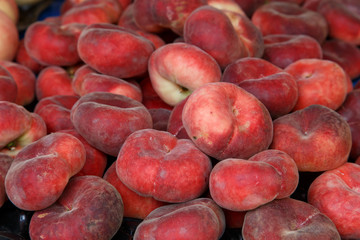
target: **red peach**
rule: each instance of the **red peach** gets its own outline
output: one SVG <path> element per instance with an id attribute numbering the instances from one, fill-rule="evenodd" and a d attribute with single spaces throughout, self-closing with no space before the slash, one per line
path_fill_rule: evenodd
<path id="1" fill-rule="evenodd" d="M 22 106 L 17 104 L 6 101 L 0 101 L 0 116 L 2 116 L 0 119 L 0 152 L 4 153 L 13 157 L 17 155 L 19 151 L 26 146 L 41 138 L 46 135 L 46 127 L 45 123 L 41 117 L 35 113 L 30 112 Z"/>
<path id="2" fill-rule="evenodd" d="M 58 201 L 48 208 L 41 210 L 35 212 L 30 220 L 29 233 L 31 239 L 39 239 L 43 238 L 50 239 L 62 239 L 72 240 L 85 238 L 91 240 L 107 240 L 112 238 L 120 228 L 123 220 L 123 203 L 120 195 L 112 185 L 103 179 L 97 176 L 79 176 L 71 179 L 65 189 Z"/>
<path id="3" fill-rule="evenodd" d="M 262 58 L 283 69 L 287 67 L 290 64 L 300 59 L 309 58 L 323 59 L 323 53 L 322 48 L 319 42 L 315 39 L 307 35 L 301 34 L 297 35 L 289 34 L 271 34 L 264 36 L 264 45 L 265 43 L 264 52 Z"/>
<path id="4" fill-rule="evenodd" d="M 243 43 L 239 38 L 237 33 L 229 18 L 222 10 L 209 6 L 202 6 L 193 11 L 188 17 L 185 22 L 183 36 L 186 43 L 192 44 L 197 46 L 215 58 L 221 68 L 225 68 L 230 63 L 240 58 L 247 56 L 247 51 Z"/>
<path id="5" fill-rule="evenodd" d="M 297 4 L 283 1 L 285 2 L 272 2 L 263 5 L 256 9 L 251 19 L 254 24 L 258 27 L 264 36 L 271 34 L 301 34 L 308 35 L 316 39 L 321 44 L 326 38 L 328 34 L 328 28 L 326 19 L 319 13 L 302 7 Z"/>
<path id="6" fill-rule="evenodd" d="M 80 140 L 70 134 L 60 133 L 53 133 L 43 137 L 22 149 L 16 156 L 5 178 L 5 186 L 7 195 L 13 204 L 20 209 L 32 211 L 40 210 L 48 207 L 55 203 L 62 193 L 71 177 L 81 170 L 85 162 L 85 149 Z"/>
<path id="7" fill-rule="evenodd" d="M 301 109 L 314 104 L 320 104 L 335 110 L 342 104 L 345 99 L 348 89 L 347 76 L 342 67 L 333 61 L 321 59 L 300 59 L 287 66 L 284 70 L 294 76 L 297 82 L 298 88 L 298 100 L 292 111 Z"/>
<path id="8" fill-rule="evenodd" d="M 171 112 L 169 117 L 168 122 L 167 131 L 174 135 L 175 136 L 180 139 L 190 139 L 190 138 L 187 133 L 186 130 L 183 125 L 182 118 L 182 112 L 185 104 L 188 98 L 186 98 L 183 100 L 175 106 L 174 107 Z"/>
<path id="9" fill-rule="evenodd" d="M 167 203 L 156 200 L 152 197 L 145 197 L 138 194 L 130 189 L 125 185 L 121 181 L 116 172 L 116 162 L 113 162 L 110 166 L 106 171 L 103 178 L 113 185 L 118 191 L 122 197 L 124 208 L 124 217 L 128 217 L 132 218 L 143 219 L 151 213 L 154 210 L 159 207 L 166 205 Z"/>
<path id="10" fill-rule="evenodd" d="M 44 66 L 37 62 L 37 61 L 30 57 L 25 47 L 24 43 L 24 39 L 21 39 L 19 43 L 18 49 L 15 58 L 15 62 L 16 62 L 28 68 L 35 74 L 39 73 L 44 67 Z"/>
<path id="11" fill-rule="evenodd" d="M 224 232 L 225 228 L 225 221 L 224 214 L 221 209 L 210 199 L 206 198 L 199 198 L 194 200 L 183 203 L 168 205 L 160 207 L 151 212 L 138 226 L 134 234 L 134 240 L 145 240 L 150 238 L 165 239 L 194 239 L 194 235 L 198 240 L 213 240 L 220 239 Z"/>
<path id="12" fill-rule="evenodd" d="M 116 168 L 117 174 L 121 181 L 130 189 L 142 196 L 148 197 L 152 197 L 156 200 L 173 203 L 178 203 L 191 200 L 201 196 L 205 191 L 208 185 L 208 180 L 212 165 L 210 159 L 203 153 L 188 139 L 178 139 L 170 133 L 153 129 L 144 129 L 132 133 L 125 141 L 120 151 L 116 161 Z"/>
<path id="13" fill-rule="evenodd" d="M 194 90 L 207 83 L 215 82 L 219 82 L 221 78 L 221 70 L 214 58 L 200 48 L 194 45 L 186 43 L 170 43 L 157 49 L 152 53 L 149 59 L 148 68 L 149 75 L 153 88 L 162 100 L 168 104 L 173 106 L 191 94 Z"/>
<path id="14" fill-rule="evenodd" d="M 78 52 L 82 60 L 92 68 L 101 73 L 121 78 L 127 78 L 139 76 L 147 72 L 147 65 L 149 57 L 154 50 L 154 46 L 150 41 L 133 31 L 116 25 L 102 23 L 104 24 L 92 24 L 86 27 L 80 36 L 78 44 Z M 117 55 L 113 53 L 117 51 Z"/>
<path id="15" fill-rule="evenodd" d="M 34 113 L 38 114 L 44 121 L 47 129 L 47 133 L 55 132 L 66 129 L 73 129 L 74 127 L 70 119 L 70 112 L 72 107 L 76 102 L 79 98 L 78 96 L 64 95 L 55 95 L 44 98 L 37 102 L 34 109 Z"/>
<path id="16" fill-rule="evenodd" d="M 283 116 L 273 121 L 274 131 L 273 140 L 270 148 L 283 151 L 290 155 L 295 161 L 300 171 L 318 172 L 333 169 L 345 163 L 348 159 L 351 148 L 351 131 L 349 125 L 343 117 L 335 111 L 327 107 L 320 105 L 312 105 L 305 108 Z"/>
<path id="17" fill-rule="evenodd" d="M 237 60 L 226 67 L 223 73 L 221 81 L 233 83 L 249 92 L 259 99 L 267 108 L 274 119 L 290 112 L 294 107 L 298 100 L 298 87 L 295 78 L 290 74 L 269 62 L 263 59 L 250 57 L 246 57 Z"/>
<path id="18" fill-rule="evenodd" d="M 72 78 L 65 68 L 58 66 L 48 66 L 41 70 L 37 77 L 35 88 L 36 97 L 38 101 L 44 98 L 52 96 L 61 95 L 66 95 L 75 96 L 76 94 L 73 89 L 72 84 Z"/>
<path id="19" fill-rule="evenodd" d="M 140 87 L 143 95 L 143 99 L 142 102 L 146 108 L 150 109 L 155 108 L 163 108 L 171 110 L 173 107 L 164 102 L 158 95 L 153 88 L 151 81 L 149 77 L 146 77 L 140 81 Z"/>
<path id="20" fill-rule="evenodd" d="M 209 188 L 212 199 L 220 206 L 231 211 L 247 211 L 253 209 L 277 199 L 289 197 L 295 190 L 299 181 L 299 176 L 297 167 L 295 161 L 287 154 L 281 151 L 266 150 L 256 154 L 247 160 L 241 159 L 229 158 L 222 161 L 215 165 L 210 175 Z"/>
<path id="21" fill-rule="evenodd" d="M 271 115 L 264 105 L 253 95 L 232 83 L 220 82 L 216 83 L 208 83 L 195 90 L 189 97 L 184 107 L 182 114 L 182 121 L 187 133 L 197 147 L 207 154 L 219 160 L 232 157 L 235 158 L 248 158 L 257 153 L 268 148 L 272 140 L 273 130 Z"/>
<path id="22" fill-rule="evenodd" d="M 73 24 L 66 25 L 62 25 L 57 21 L 48 21 L 44 20 L 42 21 L 37 21 L 31 24 L 26 30 L 24 38 L 24 43 L 26 50 L 31 57 L 41 64 L 45 65 L 68 66 L 76 65 L 80 60 L 77 48 L 78 36 L 79 32 L 84 28 L 84 25 L 71 25 Z"/>
<path id="23" fill-rule="evenodd" d="M 332 240 L 341 240 L 340 236 L 333 222 L 326 215 L 322 213 L 316 208 L 308 203 L 290 198 L 283 198 L 285 199 L 275 200 L 256 209 L 247 212 L 245 216 L 242 232 L 244 239 L 249 240 L 255 240 L 268 238 L 275 239 L 292 239 L 296 240 L 305 239 L 313 239 Z"/>
<path id="24" fill-rule="evenodd" d="M 360 187 L 360 166 L 357 164 L 348 162 L 332 170 L 326 171 L 314 180 L 311 184 L 308 191 L 308 202 L 317 208 L 332 220 L 343 239 L 360 239 L 360 218 L 358 213 L 360 209 L 359 199 L 360 195 L 359 191 Z"/>
<path id="25" fill-rule="evenodd" d="M 121 147 L 125 140 L 129 135 L 137 130 L 149 128 L 153 127 L 152 119 L 148 110 L 139 102 L 125 96 L 104 92 L 94 92 L 82 96 L 75 104 L 72 108 L 70 118 L 77 132 L 87 140 L 94 147 L 103 152 L 112 156 L 117 156 Z"/>
<path id="26" fill-rule="evenodd" d="M 356 45 L 337 39 L 331 39 L 326 41 L 322 44 L 323 58 L 329 60 L 331 60 L 339 64 L 349 76 L 352 80 L 360 76 L 360 49 Z"/>
<path id="27" fill-rule="evenodd" d="M 35 98 L 35 87 L 36 77 L 34 73 L 28 68 L 25 66 L 15 62 L 9 61 L 1 61 L 0 59 L 0 66 L 1 66 L 8 70 L 11 75 L 15 81 L 17 86 L 17 91 L 15 103 L 19 104 L 24 106 L 29 104 L 32 103 Z"/>

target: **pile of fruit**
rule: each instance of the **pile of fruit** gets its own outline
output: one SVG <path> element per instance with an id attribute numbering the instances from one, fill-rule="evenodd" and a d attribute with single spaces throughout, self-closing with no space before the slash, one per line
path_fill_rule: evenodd
<path id="1" fill-rule="evenodd" d="M 32 22 L 21 37 L 17 26 L 19 10 L 16 0 L 0 0 L 0 236 L 10 239 L 158 239 L 243 239 L 248 240 L 271 239 L 360 239 L 360 83 L 356 82 L 360 75 L 360 1 L 355 0 L 64 0 L 61 5 L 60 14 Z M 12 215 L 19 218 L 14 224 Z"/>

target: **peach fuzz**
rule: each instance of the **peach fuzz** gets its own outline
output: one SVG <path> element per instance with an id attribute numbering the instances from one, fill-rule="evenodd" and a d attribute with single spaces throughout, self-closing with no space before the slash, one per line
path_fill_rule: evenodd
<path id="1" fill-rule="evenodd" d="M 327 240 L 341 240 L 340 236 L 333 222 L 326 215 L 322 213 L 316 208 L 309 203 L 290 198 L 285 198 L 283 199 L 275 200 L 254 210 L 249 211 L 246 213 L 242 230 L 243 238 L 247 240 L 255 240 L 268 238 L 275 239 L 313 239 L 316 235 L 316 239 Z"/>
<path id="2" fill-rule="evenodd" d="M 352 141 L 351 132 L 349 125 L 343 117 L 335 111 L 327 107 L 320 105 L 312 105 L 305 108 L 283 116 L 273 121 L 274 131 L 273 140 L 270 148 L 283 151 L 290 155 L 295 161 L 298 167 L 299 171 L 318 172 L 329 170 L 339 167 L 347 161 L 350 153 Z"/>
<path id="3" fill-rule="evenodd" d="M 289 113 L 294 107 L 298 100 L 298 87 L 295 79 L 291 74 L 287 73 L 282 69 L 263 59 L 250 57 L 246 57 L 237 60 L 226 67 L 223 73 L 221 81 L 233 83 L 249 92 L 259 99 L 266 107 L 269 111 L 273 119 Z"/>
<path id="4" fill-rule="evenodd" d="M 17 91 L 15 103 L 25 106 L 31 103 L 32 103 L 35 98 L 35 87 L 36 77 L 34 73 L 27 67 L 20 64 L 16 62 L 10 61 L 1 61 L 0 59 L 0 66 L 1 66 L 8 70 L 11 75 L 15 81 L 17 86 Z"/>
<path id="5" fill-rule="evenodd" d="M 222 69 L 232 62 L 240 58 L 247 56 L 247 51 L 245 48 L 244 44 L 239 38 L 238 34 L 233 25 L 229 17 L 221 10 L 208 5 L 197 8 L 191 13 L 185 21 L 183 38 L 185 42 L 199 47 L 212 56 L 218 63 Z"/>
<path id="6" fill-rule="evenodd" d="M 0 60 L 6 60 L 11 61 L 15 58 L 17 51 L 19 43 L 19 33 L 15 24 L 10 17 L 3 12 L 1 10 L 0 12 Z"/>
<path id="7" fill-rule="evenodd" d="M 148 66 L 149 77 L 151 81 L 152 86 L 155 91 L 163 101 L 172 106 L 177 104 L 191 94 L 194 90 L 207 83 L 215 82 L 219 82 L 221 78 L 221 70 L 214 58 L 200 48 L 191 44 L 185 43 L 170 43 L 157 49 L 150 55 Z"/>
<path id="8" fill-rule="evenodd" d="M 43 238 L 50 239 L 72 239 L 107 240 L 112 238 L 120 228 L 123 221 L 123 203 L 120 195 L 112 185 L 100 177 L 96 176 L 78 176 L 71 179 L 58 200 L 51 206 L 43 210 L 35 211 L 30 221 L 29 232 L 31 239 L 39 239 Z"/>
<path id="9" fill-rule="evenodd" d="M 315 39 L 307 35 L 301 34 L 296 35 L 288 34 L 271 34 L 264 37 L 264 53 L 262 58 L 283 69 L 287 67 L 290 64 L 300 59 L 311 58 L 322 59 L 323 57 L 322 45 Z"/>
<path id="10" fill-rule="evenodd" d="M 182 116 L 182 122 L 187 133 L 197 147 L 210 156 L 220 160 L 228 158 L 248 158 L 257 153 L 268 148 L 272 140 L 273 134 L 273 125 L 270 113 L 262 103 L 253 95 L 232 83 L 219 82 L 206 84 L 194 91 L 189 97 L 183 109 Z"/>
<path id="11" fill-rule="evenodd" d="M 41 70 L 37 77 L 35 85 L 35 91 L 36 97 L 38 101 L 44 98 L 52 96 L 61 95 L 67 95 L 74 96 L 78 95 L 74 91 L 72 84 L 72 77 L 66 69 L 62 67 L 58 66 L 48 66 Z"/>
<path id="12" fill-rule="evenodd" d="M 116 162 L 116 171 L 118 176 L 123 183 L 132 190 L 142 196 L 152 197 L 157 200 L 165 202 L 178 203 L 191 200 L 201 196 L 207 188 L 209 175 L 212 167 L 209 157 L 202 152 L 189 139 L 178 139 L 170 133 L 153 129 L 142 129 L 134 132 L 126 139 L 118 155 Z"/>
<path id="13" fill-rule="evenodd" d="M 347 76 L 342 67 L 333 61 L 321 59 L 300 59 L 287 66 L 284 70 L 295 78 L 298 86 L 298 100 L 292 111 L 299 110 L 314 104 L 322 105 L 334 110 L 341 106 L 345 99 L 348 89 L 348 81 Z"/>
<path id="14" fill-rule="evenodd" d="M 31 58 L 43 65 L 68 66 L 74 65 L 80 62 L 80 58 L 78 54 L 77 44 L 79 34 L 85 26 L 77 24 L 61 25 L 58 21 L 44 20 L 41 21 L 37 21 L 31 24 L 27 29 L 24 36 L 24 44 L 27 52 Z"/>
<path id="15" fill-rule="evenodd" d="M 34 109 L 34 113 L 38 114 L 44 121 L 46 125 L 47 133 L 55 132 L 66 129 L 73 129 L 74 127 L 70 119 L 70 114 L 72 106 L 79 100 L 79 96 L 63 95 L 55 95 L 44 98 L 37 102 Z"/>
<path id="16" fill-rule="evenodd" d="M 250 20 L 258 27 L 264 36 L 272 34 L 302 34 L 310 36 L 316 39 L 321 44 L 326 38 L 328 34 L 328 28 L 326 19 L 319 13 L 302 7 L 293 3 L 282 1 L 284 2 L 272 2 L 263 5 L 256 9 Z"/>
<path id="17" fill-rule="evenodd" d="M 329 0 L 319 2 L 318 6 L 317 11 L 324 16 L 328 24 L 329 32 L 329 36 L 332 38 L 339 39 L 356 45 L 360 45 L 360 18 L 359 13 L 360 9 L 360 5 L 359 1 L 355 0 Z"/>
<path id="18" fill-rule="evenodd" d="M 33 211 L 40 210 L 48 207 L 55 203 L 64 190 L 70 178 L 80 171 L 85 162 L 85 149 L 80 140 L 70 134 L 60 133 L 53 133 L 43 137 L 22 149 L 16 156 L 5 178 L 5 186 L 7 195 L 13 204 L 17 207 L 24 210 Z"/>
<path id="19" fill-rule="evenodd" d="M 299 181 L 299 176 L 296 164 L 292 158 L 287 154 L 281 151 L 275 150 L 265 150 L 255 155 L 247 160 L 243 159 L 230 158 L 223 160 L 216 164 L 210 174 L 209 187 L 211 197 L 220 207 L 233 211 L 246 211 L 251 210 L 277 199 L 288 197 L 295 191 Z"/>
<path id="20" fill-rule="evenodd" d="M 0 101 L 0 116 L 2 116 L 0 119 L 0 152 L 4 153 L 13 157 L 15 157 L 21 149 L 46 135 L 46 126 L 44 121 L 38 114 L 30 112 L 22 106 L 17 104 L 6 101 Z"/>
<path id="21" fill-rule="evenodd" d="M 152 197 L 145 197 L 138 194 L 132 190 L 122 183 L 116 172 L 116 162 L 113 162 L 110 166 L 106 171 L 103 178 L 111 184 L 117 189 L 121 196 L 123 201 L 124 209 L 124 217 L 143 219 L 147 216 L 154 210 L 159 207 L 166 205 L 167 203 L 156 200 Z"/>
<path id="22" fill-rule="evenodd" d="M 137 32 L 112 24 L 92 24 L 86 27 L 82 32 L 79 38 L 78 45 L 78 52 L 81 59 L 92 68 L 97 71 L 104 74 L 121 78 L 127 78 L 141 76 L 147 72 L 148 60 L 154 49 L 152 42 L 136 33 Z M 117 52 L 117 54 L 112 53 Z"/>
<path id="23" fill-rule="evenodd" d="M 197 240 L 213 240 L 220 239 L 224 232 L 225 228 L 225 219 L 223 211 L 217 206 L 215 202 L 208 198 L 200 198 L 184 203 L 173 204 L 160 207 L 151 212 L 138 226 L 134 235 L 134 240 L 145 240 L 150 238 L 165 239 L 193 239 L 195 235 Z"/>
<path id="24" fill-rule="evenodd" d="M 125 140 L 129 135 L 137 130 L 151 128 L 153 127 L 151 115 L 144 105 L 137 101 L 125 96 L 104 92 L 94 92 L 82 96 L 74 105 L 71 110 L 70 118 L 77 132 L 89 142 L 94 147 L 103 152 L 112 156 L 117 156 L 121 147 Z"/>
<path id="25" fill-rule="evenodd" d="M 61 130 L 58 132 L 70 134 L 79 139 L 83 144 L 85 149 L 86 155 L 86 159 L 84 165 L 80 171 L 73 176 L 80 176 L 91 175 L 101 177 L 103 177 L 104 174 L 107 166 L 107 155 L 92 146 L 74 129 L 64 129 L 66 130 Z"/>
<path id="26" fill-rule="evenodd" d="M 16 81 L 14 79 L 9 71 L 5 68 L 1 66 L 0 67 L 0 101 L 6 101 L 15 103 L 15 102 L 17 98 L 17 94 L 18 90 Z"/>
<path id="27" fill-rule="evenodd" d="M 360 195 L 359 189 L 360 185 L 360 166 L 357 164 L 348 162 L 332 170 L 326 171 L 314 180 L 310 186 L 308 192 L 308 202 L 320 210 L 324 214 L 328 216 L 334 223 L 343 239 L 360 239 L 360 218 L 358 213 L 360 209 L 359 199 Z"/>
<path id="28" fill-rule="evenodd" d="M 11 163 L 12 165 L 13 158 L 3 153 L 0 153 L 0 209 L 8 199 L 6 194 L 4 182 L 5 182 L 5 178 L 9 168 L 10 168 Z"/>

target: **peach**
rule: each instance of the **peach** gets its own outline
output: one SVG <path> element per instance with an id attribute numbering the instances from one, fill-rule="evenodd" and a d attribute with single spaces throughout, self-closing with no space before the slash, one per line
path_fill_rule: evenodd
<path id="1" fill-rule="evenodd" d="M 121 78 L 137 77 L 146 73 L 148 60 L 151 54 L 154 50 L 154 46 L 150 41 L 131 30 L 112 24 L 102 23 L 104 24 L 92 24 L 88 26 L 83 30 L 78 42 L 78 52 L 81 59 L 92 68 L 101 73 Z M 117 52 L 117 54 L 112 53 Z"/>
<path id="2" fill-rule="evenodd" d="M 171 106 L 175 105 L 188 96 L 196 89 L 207 83 L 215 82 L 219 82 L 221 78 L 221 69 L 213 57 L 198 47 L 187 43 L 169 43 L 153 52 L 149 58 L 148 69 L 149 75 L 153 88 L 162 100 Z"/>
<path id="3" fill-rule="evenodd" d="M 43 65 L 37 62 L 37 61 L 30 57 L 25 47 L 24 42 L 24 38 L 22 38 L 19 43 L 19 44 L 16 55 L 14 61 L 30 69 L 34 74 L 38 74 L 44 67 Z"/>
<path id="4" fill-rule="evenodd" d="M 39 239 L 43 238 L 50 239 L 80 239 L 84 238 L 94 240 L 104 240 L 111 239 L 120 228 L 123 220 L 123 203 L 120 195 L 112 185 L 100 177 L 96 176 L 79 176 L 71 179 L 65 189 L 58 201 L 51 206 L 45 209 L 37 211 L 32 216 L 29 227 L 29 234 L 32 239 Z"/>
<path id="5" fill-rule="evenodd" d="M 83 24 L 88 25 L 96 23 L 116 23 L 122 13 L 122 9 L 119 4 L 118 0 L 86 0 L 76 4 L 61 15 L 61 24 L 64 25 L 72 23 L 79 23 Z"/>
<path id="6" fill-rule="evenodd" d="M 17 98 L 18 89 L 16 81 L 14 79 L 9 71 L 5 68 L 1 66 L 0 67 L 0 101 L 6 101 L 15 103 Z"/>
<path id="7" fill-rule="evenodd" d="M 184 32 L 183 36 L 185 42 L 199 47 L 212 56 L 218 63 L 222 69 L 232 62 L 240 58 L 247 56 L 247 51 L 245 48 L 244 44 L 239 38 L 238 34 L 233 25 L 229 17 L 221 10 L 208 5 L 200 7 L 193 11 L 187 18 L 184 25 Z"/>
<path id="8" fill-rule="evenodd" d="M 220 208 L 209 198 L 200 198 L 183 203 L 168 205 L 160 207 L 151 212 L 138 226 L 134 235 L 134 240 L 151 239 L 194 239 L 194 235 L 198 240 L 213 240 L 220 239 L 224 232 L 225 228 L 225 221 L 224 214 Z"/>
<path id="9" fill-rule="evenodd" d="M 333 222 L 326 215 L 322 213 L 316 208 L 310 204 L 305 202 L 289 198 L 285 198 L 283 199 L 275 200 L 254 210 L 249 211 L 246 213 L 242 230 L 243 238 L 247 240 L 255 240 L 268 238 L 277 239 L 313 239 L 316 235 L 316 239 L 324 239 L 341 240 L 340 236 Z"/>
<path id="10" fill-rule="evenodd" d="M 300 59 L 309 58 L 323 59 L 323 53 L 322 48 L 319 42 L 315 39 L 307 35 L 301 34 L 296 35 L 290 34 L 272 34 L 264 36 L 264 52 L 262 58 L 283 69 L 287 67 L 290 64 Z"/>
<path id="11" fill-rule="evenodd" d="M 169 132 L 175 136 L 180 139 L 190 139 L 190 138 L 187 133 L 182 121 L 182 112 L 185 104 L 188 98 L 186 98 L 183 100 L 175 106 L 174 107 L 171 111 L 168 121 L 167 130 Z"/>
<path id="12" fill-rule="evenodd" d="M 107 166 L 107 155 L 92 146 L 74 129 L 66 129 L 64 130 L 60 130 L 59 132 L 70 134 L 74 136 L 80 140 L 83 144 L 85 148 L 86 155 L 86 159 L 84 165 L 80 171 L 73 176 L 80 176 L 91 175 L 101 177 L 103 177 L 105 170 Z"/>
<path id="13" fill-rule="evenodd" d="M 231 157 L 236 158 L 248 158 L 257 153 L 268 148 L 272 140 L 273 132 L 273 125 L 270 113 L 262 103 L 256 97 L 245 90 L 231 83 L 223 82 L 205 84 L 194 91 L 189 97 L 183 109 L 182 116 L 182 122 L 187 133 L 197 147 L 210 156 L 220 160 Z"/>
<path id="14" fill-rule="evenodd" d="M 118 155 L 116 162 L 116 169 L 118 176 L 123 183 L 132 190 L 142 196 L 152 197 L 156 200 L 173 203 L 178 203 L 191 200 L 201 196 L 205 191 L 208 185 L 208 180 L 212 165 L 210 159 L 195 146 L 190 139 L 178 139 L 170 133 L 153 129 L 142 129 L 134 132 L 126 139 Z"/>
<path id="15" fill-rule="evenodd" d="M 16 25 L 10 17 L 2 11 L 0 11 L 0 60 L 6 60 L 11 61 L 15 58 L 19 44 L 19 33 L 17 29 Z"/>
<path id="16" fill-rule="evenodd" d="M 329 60 L 331 60 L 339 64 L 349 76 L 352 80 L 360 76 L 360 49 L 356 45 L 337 39 L 329 39 L 322 44 L 323 58 Z"/>
<path id="17" fill-rule="evenodd" d="M 215 165 L 210 174 L 209 188 L 212 199 L 221 207 L 232 211 L 247 211 L 258 207 L 277 199 L 289 197 L 295 190 L 299 181 L 299 176 L 297 167 L 295 162 L 287 153 L 277 150 L 265 150 L 254 155 L 247 160 L 236 158 L 229 158 L 221 161 Z"/>
<path id="18" fill-rule="evenodd" d="M 298 100 L 292 111 L 299 110 L 314 104 L 319 104 L 335 110 L 342 104 L 346 97 L 348 87 L 348 83 L 346 74 L 342 67 L 333 61 L 321 59 L 300 59 L 287 66 L 284 70 L 295 77 L 298 87 Z"/>
<path id="19" fill-rule="evenodd" d="M 226 82 L 233 83 L 249 92 L 259 99 L 267 108 L 274 119 L 290 112 L 298 101 L 298 87 L 295 79 L 291 74 L 287 73 L 282 69 L 263 59 L 251 57 L 248 57 L 239 59 L 227 66 L 223 73 L 221 81 Z"/>
<path id="20" fill-rule="evenodd" d="M 73 86 L 76 85 L 76 89 L 74 89 L 78 95 L 82 96 L 92 92 L 109 92 L 115 94 L 123 95 L 133 99 L 140 102 L 142 101 L 142 95 L 140 87 L 136 85 L 129 81 L 124 80 L 117 77 L 107 75 L 98 73 L 94 71 L 80 77 L 75 73 L 72 83 Z"/>
<path id="21" fill-rule="evenodd" d="M 318 6 L 317 11 L 324 16 L 327 22 L 329 31 L 329 37 L 339 39 L 353 44 L 360 45 L 360 2 L 356 0 L 329 0 L 327 1 L 321 1 Z"/>
<path id="22" fill-rule="evenodd" d="M 31 103 L 32 103 L 35 98 L 35 87 L 36 77 L 34 73 L 28 68 L 25 66 L 15 62 L 11 61 L 0 60 L 0 66 L 1 66 L 8 70 L 11 75 L 15 81 L 17 86 L 17 91 L 15 103 L 25 106 Z"/>
<path id="23" fill-rule="evenodd" d="M 342 165 L 347 161 L 350 153 L 352 140 L 351 135 L 351 131 L 349 125 L 343 117 L 335 111 L 322 105 L 311 105 L 311 106 L 301 109 L 278 118 L 273 121 L 274 131 L 273 140 L 270 148 L 280 150 L 289 154 L 295 161 L 300 171 L 318 172 L 333 169 Z"/>
<path id="24" fill-rule="evenodd" d="M 237 0 L 208 0 L 207 3 L 209 5 L 218 9 L 223 10 L 234 12 L 240 14 L 244 16 L 247 16 L 243 9 L 241 7 L 236 1 Z"/>
<path id="25" fill-rule="evenodd" d="M 7 202 L 7 197 L 4 184 L 6 175 L 9 169 L 11 164 L 12 164 L 13 158 L 3 153 L 0 153 L 0 193 L 0 209 L 4 204 L 6 200 Z"/>
<path id="26" fill-rule="evenodd" d="M 40 116 L 35 113 L 30 112 L 22 106 L 17 104 L 6 101 L 0 101 L 0 116 L 2 116 L 0 119 L 0 152 L 4 153 L 11 156 L 16 156 L 21 149 L 46 135 L 46 127 L 45 123 Z"/>
<path id="27" fill-rule="evenodd" d="M 148 11 L 152 14 L 153 19 L 156 24 L 163 28 L 170 29 L 178 35 L 181 36 L 183 35 L 184 24 L 188 16 L 196 9 L 202 6 L 207 5 L 207 0 L 194 0 L 190 1 L 176 0 L 171 1 L 165 0 L 153 0 Z"/>
<path id="28" fill-rule="evenodd" d="M 24 43 L 26 50 L 31 57 L 41 64 L 45 65 L 66 66 L 71 66 L 80 62 L 80 58 L 78 52 L 77 45 L 79 32 L 81 32 L 85 25 L 74 24 L 62 25 L 57 21 L 49 21 L 43 20 L 41 21 L 37 21 L 31 24 L 27 29 L 24 36 Z"/>
<path id="29" fill-rule="evenodd" d="M 344 102 L 337 111 L 348 123 L 350 127 L 351 131 L 352 139 L 352 145 L 350 155 L 350 159 L 354 160 L 360 156 L 360 114 L 358 110 L 360 106 L 360 89 L 355 89 L 347 94 L 347 96 Z"/>
<path id="30" fill-rule="evenodd" d="M 137 26 L 141 29 L 147 32 L 158 33 L 164 31 L 164 27 L 162 27 L 155 21 L 152 10 L 151 10 L 155 0 L 136 0 L 134 1 L 133 2 L 133 7 L 134 21 Z"/>
<path id="31" fill-rule="evenodd" d="M 327 22 L 325 18 L 319 13 L 302 7 L 297 4 L 288 2 L 271 2 L 263 5 L 256 9 L 251 18 L 252 22 L 258 27 L 264 36 L 272 34 L 301 34 L 308 35 L 316 39 L 321 44 L 326 38 L 328 34 Z"/>
<path id="32" fill-rule="evenodd" d="M 71 110 L 70 118 L 77 132 L 89 142 L 94 147 L 103 152 L 112 156 L 117 156 L 121 147 L 125 140 L 129 135 L 137 130 L 151 128 L 153 127 L 152 118 L 148 110 L 141 103 L 126 96 L 104 92 L 94 92 L 82 96 L 74 105 Z"/>
<path id="33" fill-rule="evenodd" d="M 44 209 L 54 204 L 61 195 L 68 183 L 69 179 L 81 170 L 85 162 L 85 149 L 81 141 L 69 134 L 63 133 L 53 133 L 43 137 L 22 149 L 16 156 L 5 178 L 5 186 L 7 195 L 13 204 L 17 207 L 24 210 L 33 211 Z"/>
<path id="34" fill-rule="evenodd" d="M 121 181 L 116 172 L 116 162 L 113 162 L 110 166 L 106 171 L 103 178 L 110 183 L 117 189 L 121 196 L 123 201 L 124 211 L 124 217 L 143 219 L 151 213 L 154 210 L 159 207 L 166 205 L 167 203 L 156 200 L 152 197 L 145 197 L 138 194 L 130 189 L 125 185 Z"/>
<path id="35" fill-rule="evenodd" d="M 76 102 L 79 98 L 78 96 L 64 95 L 53 95 L 55 96 L 50 96 L 42 99 L 36 103 L 35 107 L 33 112 L 39 115 L 44 121 L 47 129 L 47 133 L 55 132 L 66 129 L 73 129 L 74 127 L 70 119 L 70 112 L 72 107 Z"/>
<path id="36" fill-rule="evenodd" d="M 52 96 L 61 95 L 67 95 L 74 96 L 78 95 L 74 91 L 72 84 L 72 78 L 68 71 L 64 68 L 59 66 L 48 66 L 41 70 L 37 77 L 35 85 L 35 89 L 36 97 L 38 101 L 44 98 Z"/>
<path id="37" fill-rule="evenodd" d="M 142 103 L 143 103 L 145 107 L 149 109 L 158 108 L 162 108 L 169 109 L 169 110 L 173 109 L 173 106 L 171 106 L 164 102 L 159 96 L 154 89 L 151 83 L 151 81 L 149 77 L 145 77 L 139 82 L 140 86 L 143 97 Z"/>
<path id="38" fill-rule="evenodd" d="M 360 195 L 359 191 L 360 183 L 360 166 L 357 164 L 348 162 L 332 170 L 326 171 L 314 180 L 310 186 L 308 192 L 308 202 L 318 209 L 332 220 L 343 239 L 360 239 L 360 218 L 358 213 L 360 209 L 359 199 Z"/>

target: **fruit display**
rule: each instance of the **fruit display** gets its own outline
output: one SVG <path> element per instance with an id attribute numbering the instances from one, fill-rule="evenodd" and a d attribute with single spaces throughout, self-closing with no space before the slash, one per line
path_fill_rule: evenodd
<path id="1" fill-rule="evenodd" d="M 0 0 L 0 239 L 15 240 L 61 239 L 128 240 L 234 240 L 291 239 L 322 240 L 360 240 L 360 0 L 43 0 Z"/>

